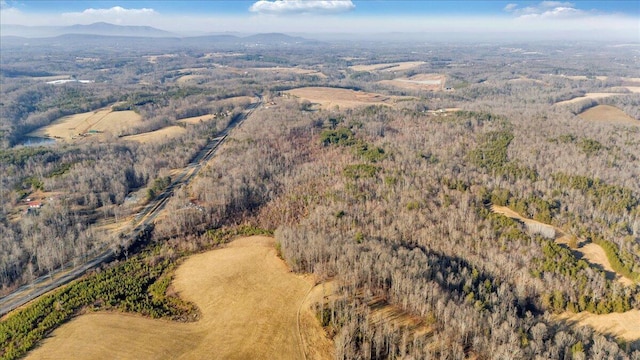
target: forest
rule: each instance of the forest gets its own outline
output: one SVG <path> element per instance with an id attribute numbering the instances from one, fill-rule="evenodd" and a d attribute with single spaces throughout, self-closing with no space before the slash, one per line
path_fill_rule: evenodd
<path id="1" fill-rule="evenodd" d="M 165 293 L 176 259 L 230 240 L 217 237 L 227 229 L 273 234 L 282 257 L 294 272 L 312 274 L 318 283 L 333 282 L 337 288 L 330 300 L 316 305 L 318 317 L 341 359 L 424 358 L 534 359 L 640 359 L 640 342 L 577 324 L 560 316 L 583 312 L 599 315 L 640 310 L 640 98 L 632 49 L 589 44 L 572 45 L 518 44 L 519 52 L 501 45 L 333 45 L 329 51 L 322 43 L 302 48 L 242 47 L 230 50 L 201 47 L 165 53 L 157 50 L 132 54 L 115 50 L 99 55 L 78 49 L 27 55 L 11 45 L 2 49 L 0 144 L 0 295 L 5 295 L 43 275 L 78 264 L 108 247 L 117 247 L 138 212 L 170 183 L 175 170 L 183 167 L 259 94 L 265 103 L 231 134 L 217 156 L 187 185 L 175 190 L 143 250 L 122 259 L 58 294 L 70 305 L 45 315 L 53 324 L 38 324 L 38 311 L 52 311 L 49 304 L 5 318 L 0 325 L 16 336 L 1 338 L 3 359 L 20 356 L 51 329 L 88 307 L 183 320 L 197 316 L 197 308 Z M 140 119 L 121 127 L 80 134 L 74 139 L 53 138 L 53 143 L 24 145 L 33 134 L 70 116 L 105 110 L 118 114 L 136 114 Z M 338 88 L 373 93 L 397 100 L 359 105 L 343 102 L 328 106 L 288 94 L 289 90 L 308 87 Z M 394 78 L 409 81 L 421 73 L 445 76 L 447 90 L 394 86 Z M 381 302 L 414 319 L 428 330 L 419 332 L 390 318 L 376 321 L 374 304 Z M 627 115 L 624 121 L 582 118 L 584 111 L 607 105 Z M 408 70 L 356 70 L 353 66 L 410 62 L 421 62 Z M 154 141 L 135 141 L 135 136 L 172 128 L 177 134 Z M 604 253 L 611 270 L 586 255 L 586 246 L 596 246 Z M 66 76 L 95 82 L 50 84 L 45 81 Z M 528 221 L 501 215 L 494 208 L 506 207 Z M 32 335 L 17 336 L 22 320 L 34 328 Z M 123 284 L 120 295 L 109 289 L 109 276 Z M 601 98 L 588 97 L 595 92 L 612 94 Z M 565 57 L 567 52 L 594 56 Z"/>

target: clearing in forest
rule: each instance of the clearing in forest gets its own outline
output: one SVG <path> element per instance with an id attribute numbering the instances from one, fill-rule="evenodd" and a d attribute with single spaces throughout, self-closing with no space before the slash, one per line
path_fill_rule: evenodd
<path id="1" fill-rule="evenodd" d="M 416 90 L 424 90 L 437 91 L 444 90 L 444 86 L 446 81 L 446 76 L 438 74 L 420 74 L 405 78 L 399 78 L 391 80 L 383 80 L 379 82 L 382 84 L 386 84 L 405 89 Z"/>
<path id="2" fill-rule="evenodd" d="M 590 99 L 595 100 L 601 99 L 613 96 L 626 95 L 623 93 L 587 93 L 583 96 L 581 96 L 568 100 L 566 100 L 555 103 L 555 105 L 563 105 L 577 103 L 582 101 L 586 99 Z"/>
<path id="3" fill-rule="evenodd" d="M 347 89 L 327 87 L 305 87 L 287 91 L 286 93 L 303 100 L 307 100 L 312 103 L 320 104 L 322 108 L 331 108 L 337 106 L 341 108 L 349 108 L 372 105 L 382 105 L 393 106 L 395 102 L 401 99 L 409 99 L 406 97 L 398 97 Z"/>
<path id="4" fill-rule="evenodd" d="M 609 334 L 623 339 L 628 342 L 640 340 L 640 310 L 635 309 L 622 313 L 617 313 L 603 314 L 599 315 L 586 312 L 576 313 L 565 313 L 557 318 L 564 320 L 576 326 L 588 326 L 601 333 Z"/>
<path id="5" fill-rule="evenodd" d="M 621 274 L 615 272 L 610 263 L 603 248 L 595 243 L 587 243 L 583 239 L 578 239 L 578 247 L 572 250 L 576 252 L 585 260 L 591 264 L 601 267 L 609 276 L 613 277 L 619 282 L 627 286 L 633 285 L 634 281 L 625 277 Z M 547 228 L 555 232 L 555 241 L 560 244 L 569 245 L 572 236 L 551 225 L 523 217 L 516 212 L 505 206 L 492 205 L 492 211 L 522 222 L 529 228 Z"/>
<path id="6" fill-rule="evenodd" d="M 214 114 L 207 114 L 209 115 L 204 115 L 200 116 L 185 118 L 178 120 L 181 123 L 183 123 L 191 125 L 198 124 L 202 122 L 207 122 L 216 118 L 217 116 Z"/>
<path id="7" fill-rule="evenodd" d="M 26 359 L 61 359 L 70 357 L 92 359 L 299 359 L 305 358 L 324 359 L 331 355 L 315 348 L 313 355 L 302 344 L 315 345 L 325 334 L 303 302 L 312 287 L 312 282 L 290 272 L 285 263 L 277 257 L 273 238 L 255 236 L 235 240 L 226 247 L 189 257 L 176 271 L 172 287 L 181 297 L 196 304 L 201 312 L 200 320 L 194 323 L 180 323 L 144 318 L 134 315 L 114 313 L 94 313 L 77 317 L 56 330 L 37 348 L 28 355 Z M 300 331 L 299 323 L 305 326 L 304 332 Z"/>
<path id="8" fill-rule="evenodd" d="M 142 143 L 148 143 L 165 141 L 179 136 L 185 133 L 187 131 L 184 127 L 173 125 L 157 130 L 149 132 L 142 133 L 134 135 L 130 135 L 122 137 L 123 140 L 129 140 L 136 141 Z"/>
<path id="9" fill-rule="evenodd" d="M 349 68 L 354 71 L 364 71 L 368 72 L 375 71 L 402 71 L 411 69 L 427 63 L 422 61 L 408 61 L 406 62 L 384 63 L 373 64 L 367 65 L 358 65 L 350 66 Z"/>
<path id="10" fill-rule="evenodd" d="M 579 117 L 585 120 L 610 124 L 631 125 L 639 126 L 640 122 L 626 114 L 625 112 L 613 106 L 607 105 L 598 105 L 588 109 L 579 114 Z"/>
<path id="11" fill-rule="evenodd" d="M 38 129 L 26 135 L 36 137 L 46 137 L 67 140 L 78 139 L 90 135 L 97 135 L 101 133 L 108 133 L 117 136 L 126 130 L 141 123 L 142 119 L 140 115 L 133 111 L 114 111 L 109 107 L 90 112 L 82 113 L 63 117 L 44 127 Z"/>
<path id="12" fill-rule="evenodd" d="M 319 70 L 301 68 L 293 67 L 264 67 L 262 68 L 251 68 L 247 70 L 251 70 L 271 73 L 274 74 L 291 74 L 304 75 L 317 76 L 321 78 L 326 78 L 327 76 Z"/>

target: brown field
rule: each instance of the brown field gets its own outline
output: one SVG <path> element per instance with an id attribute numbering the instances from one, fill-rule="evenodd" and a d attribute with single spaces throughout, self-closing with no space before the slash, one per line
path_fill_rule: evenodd
<path id="1" fill-rule="evenodd" d="M 312 75 L 317 76 L 321 78 L 326 78 L 327 76 L 323 73 L 317 70 L 300 68 L 292 67 L 266 67 L 264 68 L 250 68 L 249 70 L 259 71 L 264 72 L 269 72 L 275 74 L 284 74 L 291 73 L 299 75 Z"/>
<path id="2" fill-rule="evenodd" d="M 30 77 L 26 76 L 23 78 L 28 79 L 29 79 L 41 81 L 45 81 L 45 82 L 49 81 L 62 80 L 66 80 L 71 79 L 71 75 L 54 75 L 52 76 L 42 76 Z"/>
<path id="3" fill-rule="evenodd" d="M 582 312 L 577 314 L 567 313 L 558 316 L 559 319 L 564 320 L 579 326 L 588 326 L 599 332 L 610 334 L 628 341 L 635 341 L 640 340 L 640 310 L 632 310 L 622 313 L 615 313 L 599 315 L 586 312 Z"/>
<path id="4" fill-rule="evenodd" d="M 295 97 L 318 104 L 324 108 L 331 108 L 337 106 L 341 108 L 352 108 L 361 106 L 376 105 L 382 105 L 393 106 L 398 99 L 407 99 L 398 97 L 352 90 L 348 89 L 325 87 L 306 87 L 287 91 L 286 93 Z"/>
<path id="5" fill-rule="evenodd" d="M 104 108 L 96 111 L 67 116 L 60 118 L 49 125 L 36 130 L 28 134 L 28 136 L 41 137 L 48 137 L 66 140 L 70 140 L 78 138 L 93 130 L 102 133 L 109 133 L 117 136 L 125 130 L 137 125 L 141 122 L 141 116 L 133 111 L 119 111 L 115 112 L 108 108 Z"/>
<path id="6" fill-rule="evenodd" d="M 179 56 L 176 54 L 162 54 L 160 55 L 156 55 L 144 56 L 144 58 L 146 58 L 149 63 L 153 64 L 157 63 L 158 59 L 165 58 L 173 58 Z"/>
<path id="7" fill-rule="evenodd" d="M 385 63 L 366 65 L 358 65 L 350 66 L 349 68 L 354 71 L 364 71 L 368 72 L 375 71 L 402 71 L 411 69 L 427 63 L 420 61 L 413 61 L 411 62 Z"/>
<path id="8" fill-rule="evenodd" d="M 157 130 L 149 132 L 134 135 L 130 135 L 122 137 L 123 140 L 127 140 L 136 141 L 142 143 L 160 142 L 177 137 L 185 133 L 186 129 L 180 126 L 174 125 Z"/>
<path id="9" fill-rule="evenodd" d="M 204 75 L 190 74 L 192 75 L 185 75 L 180 77 L 176 79 L 176 83 L 181 85 L 190 84 L 196 84 L 205 79 L 206 79 L 206 76 Z"/>
<path id="10" fill-rule="evenodd" d="M 588 93 L 583 96 L 574 98 L 569 100 L 561 101 L 554 104 L 557 105 L 562 105 L 576 103 L 582 101 L 586 99 L 592 99 L 596 100 L 612 96 L 624 95 L 621 93 Z"/>
<path id="11" fill-rule="evenodd" d="M 202 122 L 206 122 L 212 120 L 216 118 L 216 114 L 207 114 L 209 115 L 205 115 L 194 117 L 186 118 L 178 120 L 179 122 L 188 124 L 192 125 L 194 124 L 198 124 Z"/>
<path id="12" fill-rule="evenodd" d="M 446 76 L 438 74 L 420 74 L 407 78 L 399 78 L 391 80 L 383 80 L 378 83 L 391 85 L 400 88 L 414 90 L 423 90 L 438 91 L 443 90 L 446 80 Z"/>
<path id="13" fill-rule="evenodd" d="M 640 86 L 626 86 L 625 88 L 631 92 L 634 93 L 640 93 Z"/>
<path id="14" fill-rule="evenodd" d="M 611 266 L 603 248 L 594 243 L 586 243 L 583 239 L 579 239 L 577 248 L 572 250 L 577 253 L 588 262 L 604 269 L 608 274 L 613 276 L 619 282 L 627 286 L 633 285 L 634 281 L 623 276 L 615 272 Z M 555 230 L 556 242 L 558 243 L 567 245 L 571 239 L 571 235 L 564 232 L 560 229 L 547 224 L 542 223 L 532 219 L 525 218 L 508 207 L 493 205 L 492 207 L 492 211 L 520 221 L 526 224 L 534 224 L 552 228 Z"/>
<path id="15" fill-rule="evenodd" d="M 318 324 L 315 330 L 307 329 L 302 333 L 312 332 L 313 338 L 302 340 L 297 321 L 306 326 L 311 319 L 302 303 L 312 286 L 309 280 L 291 273 L 284 262 L 277 257 L 272 237 L 250 237 L 236 240 L 224 248 L 189 257 L 177 270 L 172 287 L 184 298 L 197 304 L 201 311 L 201 319 L 194 323 L 176 323 L 117 313 L 96 313 L 79 316 L 56 330 L 36 349 L 29 354 L 26 359 L 62 359 L 66 358 L 109 359 L 303 359 L 303 343 L 316 345 L 324 334 Z M 332 354 L 321 348 L 304 352 L 314 359 L 329 359 Z"/>
<path id="16" fill-rule="evenodd" d="M 521 77 L 507 80 L 508 83 L 533 83 L 542 85 L 546 85 L 546 83 L 544 81 L 530 78 L 522 76 Z"/>
<path id="17" fill-rule="evenodd" d="M 590 108 L 579 114 L 579 117 L 585 120 L 610 124 L 631 125 L 640 126 L 640 121 L 637 120 L 631 117 L 621 110 L 613 106 L 607 105 L 597 105 L 597 106 Z"/>

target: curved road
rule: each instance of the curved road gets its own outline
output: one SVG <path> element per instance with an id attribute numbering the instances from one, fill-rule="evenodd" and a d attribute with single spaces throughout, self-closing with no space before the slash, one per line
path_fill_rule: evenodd
<path id="1" fill-rule="evenodd" d="M 179 173 L 167 188 L 154 199 L 135 217 L 136 227 L 124 236 L 126 246 L 132 245 L 141 233 L 150 227 L 169 199 L 173 194 L 174 189 L 189 182 L 199 171 L 205 163 L 211 159 L 232 130 L 239 125 L 258 108 L 263 104 L 261 96 L 256 94 L 258 101 L 249 105 L 244 111 L 234 116 L 228 126 L 217 137 L 213 139 L 193 157 L 189 164 Z M 116 255 L 116 251 L 109 247 L 83 264 L 69 270 L 59 270 L 51 274 L 40 277 L 30 284 L 22 286 L 12 293 L 0 298 L 0 317 L 36 298 L 48 292 L 66 284 L 80 277 L 88 271 L 113 260 Z"/>

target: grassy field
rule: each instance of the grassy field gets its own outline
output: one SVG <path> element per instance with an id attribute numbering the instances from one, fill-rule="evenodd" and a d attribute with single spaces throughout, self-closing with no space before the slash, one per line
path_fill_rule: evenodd
<path id="1" fill-rule="evenodd" d="M 560 319 L 565 320 L 578 326 L 588 326 L 599 332 L 607 333 L 628 341 L 636 341 L 640 340 L 640 310 L 632 310 L 622 313 L 615 313 L 599 315 L 586 312 L 576 313 L 566 313 L 559 316 Z"/>
<path id="2" fill-rule="evenodd" d="M 633 281 L 615 272 L 610 263 L 603 248 L 595 243 L 585 243 L 584 241 L 580 240 L 577 248 L 572 250 L 580 254 L 585 260 L 602 268 L 609 273 L 614 275 L 617 281 L 627 286 L 634 285 Z M 508 217 L 521 221 L 526 224 L 532 224 L 552 228 L 555 230 L 555 238 L 556 242 L 566 245 L 569 243 L 571 236 L 560 229 L 540 222 L 532 219 L 524 218 L 519 214 L 505 206 L 492 205 L 492 210 L 497 213 L 502 214 Z"/>
<path id="3" fill-rule="evenodd" d="M 202 122 L 207 122 L 216 118 L 217 117 L 213 114 L 207 114 L 209 115 L 205 115 L 187 118 L 181 119 L 180 118 L 179 122 L 191 125 L 198 124 Z"/>
<path id="4" fill-rule="evenodd" d="M 579 114 L 580 117 L 585 120 L 610 124 L 631 125 L 640 125 L 640 121 L 634 119 L 621 110 L 613 106 L 607 105 L 597 105 L 597 106 L 590 108 Z"/>
<path id="5" fill-rule="evenodd" d="M 250 68 L 249 70 L 264 72 L 268 72 L 274 74 L 291 74 L 291 73 L 299 75 L 310 75 L 317 76 L 321 78 L 326 78 L 327 76 L 321 72 L 317 70 L 300 68 L 294 67 L 266 67 L 262 68 Z"/>
<path id="6" fill-rule="evenodd" d="M 142 120 L 140 115 L 133 111 L 112 111 L 110 107 L 94 111 L 67 116 L 60 118 L 49 125 L 36 130 L 28 134 L 28 136 L 41 137 L 49 137 L 68 141 L 81 138 L 91 131 L 95 131 L 99 133 L 109 133 L 117 136 L 126 129 L 140 124 Z"/>
<path id="7" fill-rule="evenodd" d="M 204 358 L 227 359 L 302 359 L 304 351 L 309 354 L 318 354 L 310 358 L 329 358 L 327 343 L 319 326 L 305 328 L 305 342 L 299 329 L 298 321 L 305 325 L 313 322 L 309 307 L 301 305 L 312 286 L 311 280 L 292 274 L 284 262 L 277 257 L 272 237 L 254 236 L 235 240 L 226 247 L 190 257 L 176 270 L 174 281 L 169 290 L 177 292 L 181 297 L 196 304 L 201 312 L 200 321 L 193 323 L 176 323 L 116 313 L 97 313 L 80 316 L 54 331 L 40 346 L 28 355 L 26 359 L 52 359 L 69 358 L 72 353 L 74 358 L 109 359 L 200 359 Z M 325 344 L 311 351 L 304 350 L 302 343 L 312 345 Z"/>
<path id="8" fill-rule="evenodd" d="M 384 80 L 379 82 L 382 84 L 386 84 L 391 85 L 395 87 L 406 89 L 415 90 L 423 90 L 438 91 L 443 90 L 447 78 L 443 75 L 437 74 L 419 74 L 408 78 L 399 78 L 391 80 Z"/>
<path id="9" fill-rule="evenodd" d="M 365 65 L 358 65 L 350 66 L 349 68 L 354 71 L 365 71 L 369 72 L 374 71 L 402 71 L 411 69 L 427 63 L 420 61 L 410 61 L 408 62 L 388 63 L 384 63 Z"/>
<path id="10" fill-rule="evenodd" d="M 180 126 L 174 125 L 157 130 L 149 132 L 126 136 L 122 137 L 123 141 L 124 140 L 136 141 L 142 143 L 146 143 L 166 141 L 168 139 L 174 138 L 180 136 L 186 132 L 185 128 Z"/>
<path id="11" fill-rule="evenodd" d="M 347 89 L 326 87 L 305 87 L 287 91 L 287 93 L 303 100 L 307 100 L 313 103 L 319 104 L 324 108 L 331 108 L 337 106 L 341 108 L 352 108 L 361 106 L 376 105 L 382 105 L 393 106 L 399 97 L 390 96 Z"/>
<path id="12" fill-rule="evenodd" d="M 554 104 L 557 105 L 564 105 L 568 104 L 577 103 L 586 99 L 592 99 L 594 100 L 601 99 L 613 96 L 618 96 L 622 94 L 620 93 L 588 93 L 583 96 L 577 97 L 569 100 L 561 101 Z"/>

